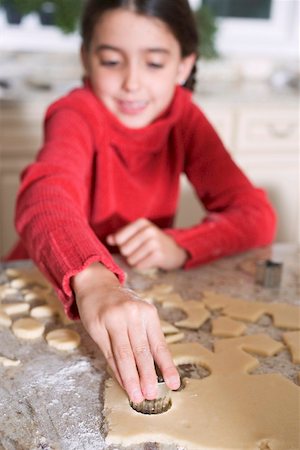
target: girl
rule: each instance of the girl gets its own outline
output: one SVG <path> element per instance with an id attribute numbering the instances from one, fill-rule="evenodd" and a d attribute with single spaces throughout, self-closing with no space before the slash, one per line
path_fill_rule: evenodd
<path id="1" fill-rule="evenodd" d="M 274 234 L 274 213 L 263 192 L 253 187 L 229 156 L 215 132 L 199 108 L 192 103 L 190 91 L 194 84 L 198 42 L 193 15 L 187 0 L 88 0 L 82 22 L 82 59 L 85 72 L 85 85 L 52 104 L 46 114 L 44 144 L 35 162 L 23 174 L 16 209 L 16 225 L 23 241 L 11 256 L 20 258 L 29 255 L 52 282 L 64 304 L 67 313 L 74 318 L 79 316 L 90 335 L 99 346 L 118 380 L 134 403 L 157 397 L 154 360 L 158 365 L 170 389 L 178 389 L 180 381 L 163 336 L 155 307 L 140 300 L 122 286 L 124 274 L 114 261 L 109 251 L 119 250 L 130 266 L 143 269 L 156 267 L 167 270 L 192 267 L 226 255 L 270 243 Z M 204 221 L 188 229 L 172 229 L 179 188 L 179 177 L 182 172 L 186 173 L 208 213 Z"/>

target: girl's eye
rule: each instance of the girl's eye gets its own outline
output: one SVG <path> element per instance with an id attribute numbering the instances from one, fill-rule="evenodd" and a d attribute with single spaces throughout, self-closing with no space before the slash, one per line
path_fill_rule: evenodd
<path id="1" fill-rule="evenodd" d="M 155 69 L 159 69 L 164 67 L 163 64 L 159 63 L 150 62 L 149 61 L 148 66 Z"/>
<path id="2" fill-rule="evenodd" d="M 118 65 L 119 63 L 119 61 L 115 60 L 107 60 L 105 61 L 100 61 L 100 65 L 108 67 L 113 67 Z"/>
<path id="3" fill-rule="evenodd" d="M 147 64 L 150 68 L 157 69 L 161 69 L 165 66 L 164 65 L 160 63 L 148 62 Z"/>

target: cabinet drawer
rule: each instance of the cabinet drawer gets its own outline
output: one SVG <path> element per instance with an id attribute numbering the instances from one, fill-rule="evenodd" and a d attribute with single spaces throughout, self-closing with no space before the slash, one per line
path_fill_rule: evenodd
<path id="1" fill-rule="evenodd" d="M 236 141 L 236 147 L 239 152 L 242 151 L 261 152 L 262 150 L 281 151 L 287 152 L 292 151 L 296 152 L 299 145 L 299 116 L 296 108 L 280 109 L 273 111 L 270 108 L 266 109 L 261 109 L 258 104 L 257 109 L 240 110 L 237 119 L 238 123 Z"/>

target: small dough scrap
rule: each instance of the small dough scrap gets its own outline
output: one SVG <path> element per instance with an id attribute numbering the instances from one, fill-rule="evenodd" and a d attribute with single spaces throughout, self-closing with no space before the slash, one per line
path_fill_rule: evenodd
<path id="1" fill-rule="evenodd" d="M 8 277 L 10 281 L 10 285 L 17 289 L 21 289 L 28 286 L 37 285 L 50 292 L 52 290 L 52 286 L 40 271 L 35 267 L 27 269 L 23 268 L 21 269 L 13 268 L 9 268 L 4 271 Z"/>
<path id="2" fill-rule="evenodd" d="M 210 318 L 210 314 L 208 310 L 203 306 L 203 304 L 198 301 L 194 300 L 188 300 L 180 303 L 169 301 L 168 300 L 163 302 L 163 307 L 172 307 L 180 309 L 187 314 L 187 318 L 179 321 L 175 322 L 175 325 L 180 328 L 185 328 L 189 329 L 196 330 L 201 327 L 202 324 L 209 318 Z"/>
<path id="3" fill-rule="evenodd" d="M 170 291 L 172 292 L 167 292 L 169 288 L 170 289 L 169 285 L 160 285 L 164 287 L 163 288 L 162 291 L 152 288 L 154 289 L 148 289 L 143 291 L 139 290 L 135 291 L 139 297 L 145 300 L 150 303 L 153 303 L 154 301 L 158 303 L 162 303 L 164 301 L 171 301 L 175 302 L 180 303 L 184 300 L 183 299 L 180 294 Z"/>
<path id="4" fill-rule="evenodd" d="M 292 360 L 294 364 L 300 364 L 300 331 L 293 331 L 289 332 L 283 333 L 283 339 L 284 341 L 288 347 L 292 355 Z"/>
<path id="5" fill-rule="evenodd" d="M 150 292 L 150 298 L 151 296 L 151 295 L 155 302 L 160 303 L 164 303 L 162 302 L 168 301 L 173 303 L 180 304 L 184 301 L 180 294 L 173 292 L 169 293 L 160 293 L 162 294 L 156 293 L 152 294 Z"/>
<path id="6" fill-rule="evenodd" d="M 173 285 L 165 284 L 157 284 L 153 286 L 152 286 L 151 290 L 153 293 L 162 294 L 168 294 L 174 291 Z"/>
<path id="7" fill-rule="evenodd" d="M 216 293 L 209 291 L 205 291 L 204 295 L 208 297 L 204 297 L 203 302 L 209 309 L 214 310 L 221 309 L 224 314 L 234 319 L 243 320 L 250 322 L 255 322 L 265 313 L 267 305 L 265 303 L 253 301 L 249 301 L 237 298 L 226 296 L 222 294 Z"/>
<path id="8" fill-rule="evenodd" d="M 31 318 L 22 318 L 15 321 L 12 326 L 12 329 L 15 335 L 20 338 L 25 339 L 29 339 L 29 340 L 38 338 L 43 335 L 45 328 L 45 326 L 40 322 L 35 319 Z"/>
<path id="9" fill-rule="evenodd" d="M 142 269 L 134 268 L 133 271 L 138 274 L 148 277 L 152 279 L 157 279 L 157 276 L 159 272 L 159 270 L 158 268 L 154 268 Z"/>
<path id="10" fill-rule="evenodd" d="M 57 296 L 53 293 L 54 294 L 49 294 L 46 299 L 47 303 L 52 307 L 55 308 L 63 325 L 68 325 L 74 323 L 74 320 L 68 318 L 64 310 L 64 308 L 61 302 Z"/>
<path id="11" fill-rule="evenodd" d="M 223 309 L 223 314 L 224 314 L 234 319 L 241 320 L 249 322 L 255 322 L 265 313 L 267 305 L 263 303 L 257 302 L 253 302 L 242 300 L 235 299 L 235 300 L 230 301 L 228 305 Z"/>
<path id="12" fill-rule="evenodd" d="M 183 340 L 185 335 L 184 334 L 182 331 L 181 333 L 177 333 L 169 334 L 165 336 L 166 341 L 168 344 L 175 343 L 179 342 Z"/>
<path id="13" fill-rule="evenodd" d="M 28 283 L 26 279 L 21 278 L 17 278 L 10 281 L 10 286 L 13 288 L 18 290 L 23 288 L 28 285 Z"/>
<path id="14" fill-rule="evenodd" d="M 8 285 L 1 285 L 0 288 L 0 301 L 5 299 L 5 298 L 14 296 L 18 296 L 19 292 L 18 290 L 13 288 Z"/>
<path id="15" fill-rule="evenodd" d="M 0 326 L 8 327 L 9 329 L 10 325 L 11 327 L 12 321 L 8 314 L 6 314 L 3 310 L 2 312 L 0 308 Z"/>
<path id="16" fill-rule="evenodd" d="M 18 278 L 16 277 L 20 276 L 20 270 L 15 268 L 7 268 L 6 270 L 5 268 L 5 273 L 7 277 L 12 278 Z"/>
<path id="17" fill-rule="evenodd" d="M 28 312 L 30 307 L 28 303 L 22 302 L 15 302 L 13 303 L 1 303 L 0 308 L 0 310 L 10 316 L 11 315 L 16 315 Z"/>
<path id="18" fill-rule="evenodd" d="M 160 320 L 160 325 L 161 323 L 162 330 L 165 335 L 170 334 L 177 333 L 179 331 L 178 328 L 177 328 L 170 323 L 164 320 Z"/>
<path id="19" fill-rule="evenodd" d="M 80 335 L 75 331 L 70 329 L 64 328 L 66 329 L 57 329 L 50 332 L 46 335 L 46 340 L 49 345 L 59 350 L 72 350 L 76 348 L 80 345 Z"/>
<path id="20" fill-rule="evenodd" d="M 241 349 L 246 352 L 254 353 L 263 356 L 273 356 L 284 348 L 284 346 L 282 343 L 272 339 L 271 337 L 265 334 L 259 334 L 255 335 L 251 335 L 239 337 L 234 338 L 222 339 L 215 341 L 214 346 L 215 351 L 217 352 L 226 350 L 230 350 L 230 348 L 235 347 Z"/>
<path id="21" fill-rule="evenodd" d="M 232 319 L 227 317 L 219 317 L 217 318 L 212 320 L 212 334 L 213 336 L 224 337 L 235 337 L 240 336 L 245 332 L 247 328 L 245 324 Z"/>
<path id="22" fill-rule="evenodd" d="M 12 360 L 12 359 L 1 356 L 0 357 L 0 364 L 1 364 L 5 367 L 17 366 L 19 365 L 21 361 L 19 360 Z"/>
<path id="23" fill-rule="evenodd" d="M 272 316 L 274 327 L 283 328 L 293 330 L 300 330 L 300 306 L 283 303 L 267 303 L 255 301 L 249 301 L 226 296 L 222 294 L 209 291 L 204 291 L 203 296 L 204 294 L 203 302 L 205 306 L 212 310 L 216 310 L 220 309 L 224 315 L 228 316 L 234 319 L 243 320 L 249 322 L 256 322 L 264 313 Z"/>
<path id="24" fill-rule="evenodd" d="M 169 344 L 173 343 L 178 342 L 184 339 L 184 333 L 180 333 L 178 328 L 177 328 L 167 321 L 162 320 L 160 321 L 162 329 L 162 330 L 165 336 L 166 342 Z"/>
<path id="25" fill-rule="evenodd" d="M 34 307 L 30 310 L 30 316 L 36 318 L 49 318 L 53 317 L 58 314 L 58 312 L 56 308 L 54 306 L 45 304 L 46 305 L 42 305 Z"/>
<path id="26" fill-rule="evenodd" d="M 47 301 L 48 296 L 52 293 L 39 286 L 33 286 L 29 288 L 27 288 L 27 287 L 21 290 L 21 292 L 25 301 L 29 302 L 37 300 L 40 300 Z"/>
<path id="27" fill-rule="evenodd" d="M 259 366 L 259 361 L 257 359 L 238 348 L 233 348 L 222 350 L 216 353 L 208 350 L 200 344 L 196 342 L 184 342 L 186 343 L 172 344 L 169 347 L 172 357 L 176 365 L 187 364 L 196 364 L 202 366 L 213 374 L 220 375 L 226 375 L 236 373 L 243 373 L 245 374 Z"/>
<path id="28" fill-rule="evenodd" d="M 211 291 L 203 291 L 203 303 L 211 310 L 215 310 L 222 309 L 229 304 L 229 303 L 232 299 L 232 297 L 227 296 L 223 294 Z"/>
<path id="29" fill-rule="evenodd" d="M 275 327 L 295 330 L 300 330 L 300 308 L 299 306 L 281 303 L 272 303 L 267 305 L 266 306 L 266 312 L 273 317 L 273 322 Z"/>

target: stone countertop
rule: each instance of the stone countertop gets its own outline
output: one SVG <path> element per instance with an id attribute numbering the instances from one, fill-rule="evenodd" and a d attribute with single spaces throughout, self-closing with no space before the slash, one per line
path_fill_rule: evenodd
<path id="1" fill-rule="evenodd" d="M 80 333 L 82 340 L 80 347 L 72 353 L 63 353 L 50 348 L 42 338 L 32 341 L 21 341 L 8 329 L 0 328 L 0 354 L 9 358 L 22 360 L 18 367 L 0 367 L 0 448 L 6 450 L 83 450 L 120 449 L 120 447 L 108 447 L 105 443 L 105 425 L 103 415 L 103 396 L 104 382 L 107 377 L 105 370 L 105 362 L 100 352 L 85 331 L 80 323 L 69 325 Z M 277 244 L 272 248 L 260 249 L 233 257 L 223 259 L 197 269 L 157 274 L 155 279 L 135 273 L 118 260 L 128 273 L 128 285 L 132 288 L 145 289 L 159 283 L 174 284 L 174 290 L 178 292 L 186 299 L 192 298 L 201 300 L 201 291 L 211 290 L 249 300 L 258 300 L 268 302 L 284 302 L 300 305 L 299 264 L 299 249 L 294 245 Z M 268 258 L 283 262 L 283 275 L 280 289 L 267 289 L 255 284 L 254 275 L 255 264 L 259 260 Z M 259 358 L 261 365 L 252 373 L 278 372 L 295 382 L 300 369 L 291 363 L 289 351 L 285 350 L 275 357 Z M 199 342 L 207 348 L 212 349 L 213 339 L 210 334 L 210 319 L 197 331 L 185 331 L 185 340 Z M 274 328 L 270 319 L 264 315 L 256 324 L 249 324 L 246 334 L 265 332 L 275 339 L 279 339 L 283 331 Z M 150 443 L 131 447 L 135 450 L 150 450 L 155 449 L 174 450 L 174 445 L 164 446 Z M 166 310 L 163 318 L 171 321 L 178 318 L 179 310 Z M 61 326 L 58 322 L 50 321 L 46 322 L 46 331 Z M 8 265 L 15 267 L 26 267 L 32 263 L 21 261 Z M 199 378 L 202 374 L 194 368 L 188 368 L 190 374 Z M 5 281 L 4 269 L 8 266 L 2 263 L 0 283 Z"/>

